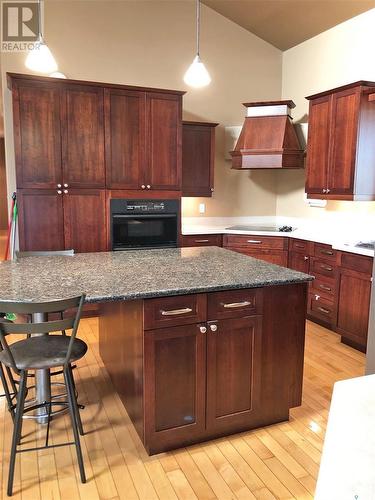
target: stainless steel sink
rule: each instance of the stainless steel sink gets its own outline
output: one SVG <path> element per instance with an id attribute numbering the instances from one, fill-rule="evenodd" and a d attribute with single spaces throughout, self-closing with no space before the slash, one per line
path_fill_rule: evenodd
<path id="1" fill-rule="evenodd" d="M 375 250 L 375 241 L 369 241 L 365 242 L 360 242 L 355 245 L 355 247 L 363 248 L 366 249 Z"/>

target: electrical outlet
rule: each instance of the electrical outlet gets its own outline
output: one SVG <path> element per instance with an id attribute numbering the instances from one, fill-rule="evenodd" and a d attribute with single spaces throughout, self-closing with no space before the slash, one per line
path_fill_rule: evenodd
<path id="1" fill-rule="evenodd" d="M 205 204 L 206 203 L 200 203 L 199 206 L 199 212 L 200 214 L 204 214 L 206 209 Z"/>

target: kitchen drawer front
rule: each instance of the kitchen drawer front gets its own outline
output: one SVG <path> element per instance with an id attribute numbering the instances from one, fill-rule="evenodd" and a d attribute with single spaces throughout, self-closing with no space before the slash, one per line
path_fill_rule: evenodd
<path id="1" fill-rule="evenodd" d="M 328 261 L 324 261 L 320 259 L 316 258 L 312 258 L 311 260 L 311 264 L 310 271 L 314 276 L 318 274 L 333 278 L 336 276 L 337 268 L 332 262 Z"/>
<path id="2" fill-rule="evenodd" d="M 219 292 L 215 292 L 208 294 L 208 309 L 207 317 L 208 321 L 215 320 L 235 318 L 262 314 L 262 301 L 263 295 L 261 289 L 246 289 L 242 290 L 232 290 Z"/>
<path id="3" fill-rule="evenodd" d="M 222 234 L 202 234 L 200 235 L 181 235 L 181 246 L 185 247 L 208 246 L 215 246 L 222 247 Z"/>
<path id="4" fill-rule="evenodd" d="M 373 262 L 373 258 L 368 256 L 364 256 L 350 253 L 342 252 L 341 259 L 341 267 L 368 274 L 372 276 Z"/>
<path id="5" fill-rule="evenodd" d="M 251 249 L 245 248 L 233 247 L 227 249 L 230 250 L 247 255 L 254 258 L 262 260 L 266 262 L 282 266 L 287 267 L 288 259 L 288 252 L 281 250 L 265 249 L 261 250 Z"/>
<path id="6" fill-rule="evenodd" d="M 304 240 L 290 238 L 289 243 L 289 251 L 292 251 L 302 253 L 307 256 L 312 255 L 313 253 L 313 246 L 312 242 Z"/>
<path id="7" fill-rule="evenodd" d="M 325 260 L 329 261 L 333 263 L 337 263 L 339 256 L 339 251 L 335 250 L 329 245 L 317 243 L 314 243 L 314 255 L 315 257 L 319 257 Z"/>
<path id="8" fill-rule="evenodd" d="M 224 235 L 224 247 L 238 247 L 255 248 L 259 249 L 264 248 L 272 249 L 287 250 L 287 245 L 288 241 L 287 238 L 281 237 L 277 237 L 250 235 Z"/>
<path id="9" fill-rule="evenodd" d="M 309 294 L 308 301 L 308 314 L 326 323 L 331 324 L 335 324 L 336 320 L 335 319 L 336 313 L 334 303 L 333 301 L 322 297 L 318 294 Z"/>
<path id="10" fill-rule="evenodd" d="M 314 280 L 311 284 L 311 291 L 319 295 L 326 296 L 331 299 L 336 295 L 337 288 L 336 279 L 324 275 L 316 274 Z"/>
<path id="11" fill-rule="evenodd" d="M 191 295 L 185 295 L 144 300 L 144 329 L 147 330 L 173 326 L 193 324 L 206 321 L 207 305 L 207 294 L 195 294 Z"/>

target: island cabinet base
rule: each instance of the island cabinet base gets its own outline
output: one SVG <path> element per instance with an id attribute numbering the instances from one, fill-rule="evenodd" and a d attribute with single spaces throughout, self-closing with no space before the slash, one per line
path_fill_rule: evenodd
<path id="1" fill-rule="evenodd" d="M 99 343 L 101 356 L 114 385 L 148 453 L 152 454 L 221 436 L 275 423 L 289 419 L 289 408 L 301 405 L 305 325 L 306 297 L 306 283 L 234 290 L 131 301 L 107 302 L 101 307 Z"/>

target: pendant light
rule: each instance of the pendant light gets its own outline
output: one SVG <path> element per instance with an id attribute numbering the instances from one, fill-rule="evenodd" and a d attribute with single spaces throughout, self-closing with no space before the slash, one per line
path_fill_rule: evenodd
<path id="1" fill-rule="evenodd" d="M 38 38 L 37 42 L 35 42 L 34 47 L 28 54 L 25 63 L 26 67 L 31 70 L 41 73 L 52 73 L 57 71 L 58 67 L 56 62 L 50 50 L 46 44 L 44 40 L 42 32 L 41 13 L 41 0 L 38 0 L 38 18 L 39 20 L 38 25 L 39 29 Z"/>
<path id="2" fill-rule="evenodd" d="M 189 67 L 184 76 L 184 82 L 188 85 L 193 87 L 198 88 L 206 86 L 211 82 L 211 78 L 206 68 L 200 58 L 200 4 L 200 0 L 196 0 L 196 44 L 197 50 L 196 55 L 192 63 Z"/>

